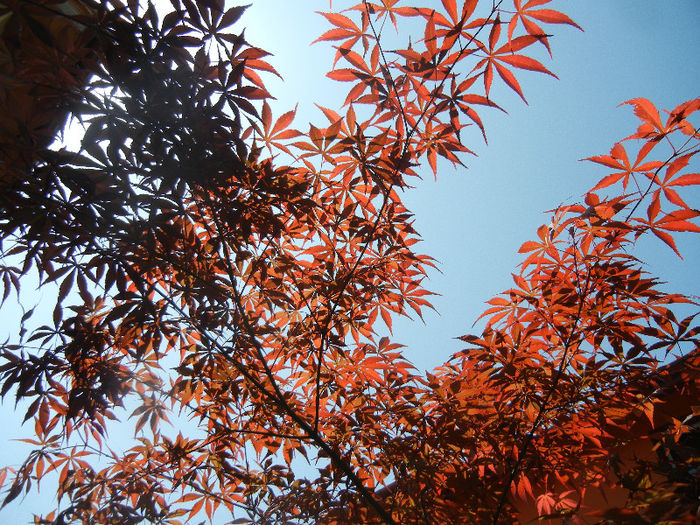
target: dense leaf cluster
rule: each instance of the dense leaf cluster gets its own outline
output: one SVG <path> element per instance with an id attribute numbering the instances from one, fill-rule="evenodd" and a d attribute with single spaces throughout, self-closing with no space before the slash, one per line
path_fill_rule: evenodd
<path id="1" fill-rule="evenodd" d="M 462 337 L 468 347 L 431 374 L 418 374 L 395 343 L 376 334 L 381 324 L 430 306 L 422 282 L 433 260 L 412 250 L 418 238 L 400 195 L 422 160 L 436 173 L 438 156 L 460 165 L 467 149 L 465 127 L 474 124 L 486 136 L 477 107 L 499 108 L 492 98 L 495 78 L 524 98 L 515 70 L 551 73 L 529 53 L 538 45 L 550 49 L 550 36 L 540 24 L 577 25 L 563 13 L 542 7 L 548 0 L 511 3 L 443 0 L 440 9 L 365 1 L 342 13 L 323 13 L 332 27 L 317 39 L 335 43 L 335 66 L 328 76 L 349 86 L 343 109 L 322 108 L 328 123 L 302 131 L 292 128 L 295 111 L 273 118 L 263 77 L 275 73 L 262 51 L 232 29 L 246 8 L 225 6 L 223 0 L 171 0 L 167 15 L 137 1 L 40 0 L 8 3 L 1 11 L 0 56 L 3 68 L 0 156 L 0 285 L 4 301 L 22 297 L 20 287 L 37 275 L 42 288 L 56 293 L 52 320 L 27 311 L 17 336 L 2 344 L 1 392 L 22 402 L 35 431 L 31 452 L 19 468 L 1 470 L 6 505 L 43 478 L 56 480 L 60 506 L 37 523 L 181 523 L 205 515 L 244 523 L 487 523 L 545 516 L 596 515 L 609 519 L 682 520 L 697 510 L 696 455 L 688 400 L 698 393 L 698 328 L 692 316 L 677 320 L 674 305 L 693 303 L 688 297 L 666 293 L 631 254 L 636 239 L 651 232 L 675 250 L 674 231 L 700 232 L 682 190 L 700 183 L 698 173 L 688 173 L 700 136 L 692 122 L 700 100 L 680 104 L 663 121 L 649 100 L 629 100 L 642 123 L 637 132 L 592 161 L 614 170 L 585 195 L 586 206 L 562 206 L 521 250 L 526 256 L 512 288 L 490 302 L 484 333 Z M 384 23 L 399 27 L 408 19 L 424 31 L 404 48 L 389 52 L 381 45 Z M 136 439 L 128 450 L 109 450 L 105 432 L 122 413 L 132 418 Z M 593 508 L 589 494 L 609 488 L 627 491 L 626 508 Z M 52 143 L 68 117 L 85 128 L 79 148 L 63 148 Z M 689 353 L 681 365 L 660 367 L 670 353 Z M 315 478 L 295 468 L 303 457 L 314 467 Z M 628 454 L 640 442 L 647 455 Z"/>

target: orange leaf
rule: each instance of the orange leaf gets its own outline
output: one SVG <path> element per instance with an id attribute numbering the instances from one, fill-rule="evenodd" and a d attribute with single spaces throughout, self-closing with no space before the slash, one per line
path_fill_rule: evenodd
<path id="1" fill-rule="evenodd" d="M 548 70 L 538 61 L 529 57 L 521 55 L 504 55 L 499 57 L 500 60 L 520 69 L 541 72 L 552 76 L 555 78 L 559 78 Z"/>
<path id="2" fill-rule="evenodd" d="M 603 188 L 607 187 L 617 182 L 628 174 L 624 173 L 617 173 L 609 175 L 600 180 L 597 185 L 593 187 L 591 191 L 596 191 Z M 586 160 L 592 160 L 591 158 Z"/>
<path id="3" fill-rule="evenodd" d="M 277 120 L 271 132 L 272 135 L 276 135 L 280 131 L 288 127 L 293 121 L 295 117 L 297 108 L 295 106 L 295 109 L 287 112 L 280 116 Z"/>
<path id="4" fill-rule="evenodd" d="M 672 181 L 668 186 L 685 186 L 696 185 L 700 184 L 700 173 L 692 173 L 690 174 L 686 174 L 679 177 Z"/>
<path id="5" fill-rule="evenodd" d="M 527 11 L 527 15 L 546 23 L 559 24 L 567 24 L 577 28 L 583 31 L 583 29 L 567 16 L 560 12 L 548 9 L 542 9 L 540 10 L 531 10 Z"/>
<path id="6" fill-rule="evenodd" d="M 394 333 L 392 331 L 392 320 L 391 315 L 389 311 L 385 309 L 381 309 L 380 312 L 382 318 L 389 329 L 390 333 Z"/>
<path id="7" fill-rule="evenodd" d="M 646 122 L 647 122 L 659 130 L 663 130 L 664 128 L 661 122 L 658 111 L 654 105 L 648 100 L 644 98 L 635 98 L 622 103 L 621 105 L 629 104 L 634 106 L 634 112 L 637 117 Z"/>
<path id="8" fill-rule="evenodd" d="M 518 251 L 518 253 L 524 253 L 543 248 L 541 244 L 534 241 L 527 241 L 522 245 Z"/>
<path id="9" fill-rule="evenodd" d="M 523 101 L 527 104 L 527 102 L 523 94 L 520 86 L 512 72 L 507 69 L 499 64 L 500 63 L 495 62 L 494 64 L 499 75 L 504 81 L 510 87 L 521 97 Z"/>
<path id="10" fill-rule="evenodd" d="M 677 248 L 674 240 L 672 236 L 665 232 L 652 228 L 651 231 L 659 238 L 670 247 L 671 247 L 676 254 L 682 259 L 683 258 Z"/>
<path id="11" fill-rule="evenodd" d="M 188 520 L 192 519 L 197 513 L 199 513 L 203 506 L 205 499 L 203 497 L 197 501 L 193 506 L 189 513 Z"/>
<path id="12" fill-rule="evenodd" d="M 501 31 L 501 26 L 500 15 L 498 15 L 496 19 L 493 23 L 489 36 L 489 47 L 493 50 L 495 46 L 499 39 Z"/>
<path id="13" fill-rule="evenodd" d="M 326 32 L 320 37 L 315 40 L 312 43 L 323 41 L 327 41 L 346 40 L 344 39 L 355 37 L 356 33 L 348 30 L 339 28 L 335 28 L 330 30 Z"/>
<path id="14" fill-rule="evenodd" d="M 426 47 L 432 56 L 437 55 L 437 48 L 435 26 L 435 24 L 432 16 L 426 25 L 425 32 L 425 41 Z"/>
<path id="15" fill-rule="evenodd" d="M 458 18 L 456 2 L 455 0 L 442 0 L 443 7 L 444 7 L 451 19 L 454 24 L 458 23 Z"/>
<path id="16" fill-rule="evenodd" d="M 700 232 L 700 227 L 695 224 L 688 221 L 673 221 L 669 222 L 665 222 L 661 224 L 657 224 L 657 227 L 672 231 Z"/>
<path id="17" fill-rule="evenodd" d="M 339 49 L 342 56 L 344 58 L 351 64 L 356 67 L 368 73 L 371 73 L 365 62 L 359 54 L 353 51 L 345 49 Z"/>
<path id="18" fill-rule="evenodd" d="M 326 73 L 327 77 L 333 80 L 344 82 L 352 82 L 357 80 L 362 75 L 359 71 L 351 69 L 336 69 Z"/>
<path id="19" fill-rule="evenodd" d="M 335 26 L 356 31 L 359 31 L 359 29 L 355 23 L 348 17 L 344 15 L 337 13 L 332 13 L 316 12 L 326 18 L 330 22 Z"/>

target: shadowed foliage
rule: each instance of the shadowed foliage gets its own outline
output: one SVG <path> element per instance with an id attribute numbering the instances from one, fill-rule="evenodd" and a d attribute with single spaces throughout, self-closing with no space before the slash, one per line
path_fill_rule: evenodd
<path id="1" fill-rule="evenodd" d="M 326 123 L 293 129 L 295 110 L 273 117 L 264 78 L 276 74 L 265 51 L 247 42 L 237 27 L 246 8 L 215 0 L 169 0 L 166 10 L 131 0 L 25 0 L 0 3 L 0 291 L 4 305 L 32 303 L 21 287 L 36 284 L 55 300 L 48 316 L 28 308 L 16 333 L 1 344 L 1 395 L 13 397 L 35 430 L 22 464 L 0 470 L 4 506 L 36 487 L 57 491 L 59 506 L 36 516 L 36 523 L 183 523 L 207 519 L 237 523 L 486 523 L 569 518 L 636 523 L 681 523 L 698 515 L 697 457 L 698 333 L 692 297 L 665 292 L 634 255 L 635 240 L 652 233 L 677 253 L 675 233 L 700 231 L 686 188 L 700 184 L 700 175 L 691 171 L 700 136 L 694 123 L 700 99 L 679 104 L 662 118 L 650 100 L 628 100 L 641 124 L 637 131 L 591 161 L 609 170 L 578 205 L 560 206 L 520 251 L 525 258 L 511 288 L 489 302 L 483 334 L 462 336 L 466 348 L 432 373 L 420 374 L 383 333 L 397 315 L 418 315 L 430 305 L 423 281 L 434 259 L 413 250 L 419 238 L 400 196 L 423 161 L 437 174 L 438 156 L 459 166 L 468 152 L 468 125 L 487 137 L 479 112 L 498 108 L 496 83 L 526 99 L 516 76 L 523 70 L 554 75 L 532 55 L 541 45 L 549 52 L 553 28 L 578 25 L 544 0 L 487 2 L 444 0 L 429 7 L 365 1 L 346 11 L 321 13 L 332 27 L 316 39 L 335 46 L 335 65 L 328 74 L 346 93 L 342 108 L 322 108 Z M 383 25 L 415 31 L 403 49 L 384 49 Z M 83 130 L 79 146 L 64 146 L 59 139 L 66 121 Z M 107 438 L 107 430 L 126 426 L 135 434 L 125 447 Z"/>

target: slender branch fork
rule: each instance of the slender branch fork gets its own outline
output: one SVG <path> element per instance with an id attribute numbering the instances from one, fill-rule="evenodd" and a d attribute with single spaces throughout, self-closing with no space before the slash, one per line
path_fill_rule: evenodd
<path id="1" fill-rule="evenodd" d="M 264 395 L 269 398 L 305 432 L 306 436 L 298 436 L 299 439 L 307 438 L 325 452 L 331 460 L 347 477 L 349 481 L 358 491 L 367 504 L 371 507 L 386 524 L 394 524 L 393 519 L 359 478 L 352 467 L 331 447 L 318 430 L 320 415 L 320 380 L 324 354 L 327 348 L 330 325 L 341 298 L 354 276 L 364 255 L 368 249 L 379 226 L 393 188 L 392 182 L 388 187 L 382 184 L 383 199 L 372 228 L 353 266 L 346 276 L 337 297 L 328 314 L 322 334 L 317 357 L 315 412 L 312 426 L 288 403 L 267 362 L 265 353 L 255 334 L 236 285 L 235 275 L 231 263 L 231 253 L 213 203 L 208 201 L 218 238 L 222 240 L 222 249 L 235 306 L 241 318 L 244 329 L 250 337 L 267 379 L 273 388 L 272 392 L 249 373 L 233 356 L 231 352 L 219 352 Z M 408 130 L 400 156 L 404 158 L 410 147 L 410 139 L 434 101 L 436 96 L 435 91 L 415 125 Z M 486 22 L 478 29 L 460 49 L 459 56 L 463 55 L 470 45 L 493 18 L 501 2 L 494 4 Z M 364 0 L 364 5 L 376 42 L 380 45 L 379 39 L 370 16 L 368 2 Z M 400 117 L 406 122 L 406 116 L 393 80 L 391 86 L 400 105 Z M 385 71 L 389 75 L 388 65 L 383 49 L 379 46 Z M 437 90 L 445 83 L 456 64 L 452 64 Z M 209 343 L 219 347 L 219 343 L 212 339 L 207 334 L 203 334 Z M 398 163 L 391 178 L 399 174 L 400 167 Z"/>
<path id="2" fill-rule="evenodd" d="M 573 250 L 575 276 L 577 281 L 578 308 L 563 346 L 564 350 L 556 375 L 539 406 L 534 422 L 525 437 L 519 451 L 518 458 L 510 470 L 496 509 L 493 514 L 492 524 L 497 525 L 499 521 L 509 491 L 518 474 L 536 433 L 542 423 L 546 413 L 555 408 L 547 406 L 559 383 L 570 360 L 569 353 L 572 347 L 587 295 L 592 291 L 589 287 L 591 283 L 591 267 L 587 271 L 583 288 L 580 288 L 581 281 L 578 269 L 577 250 L 576 241 L 572 230 L 571 234 Z M 654 183 L 658 181 L 658 175 L 661 170 L 669 165 L 674 159 L 687 154 L 694 154 L 698 152 L 697 148 L 685 149 L 694 137 L 690 136 L 679 149 L 672 146 L 673 152 L 653 173 L 648 186 L 644 192 L 640 192 L 640 197 L 625 218 L 625 223 L 629 220 L 644 199 L 649 194 Z M 612 245 L 613 239 L 604 241 L 607 246 Z"/>
<path id="3" fill-rule="evenodd" d="M 225 295 L 239 315 L 241 329 L 245 331 L 253 348 L 255 361 L 259 361 L 262 368 L 257 373 L 248 369 L 244 360 L 237 358 L 235 349 L 219 342 L 220 334 L 208 333 L 206 327 L 192 325 L 200 334 L 205 345 L 232 365 L 248 383 L 295 424 L 303 433 L 261 432 L 257 434 L 311 442 L 325 453 L 333 465 L 343 473 L 347 487 L 354 487 L 364 501 L 385 524 L 395 523 L 391 514 L 365 484 L 358 473 L 362 466 L 355 467 L 333 447 L 320 428 L 322 368 L 330 345 L 333 320 L 344 294 L 355 278 L 364 256 L 370 248 L 381 225 L 395 186 L 397 177 L 405 167 L 402 161 L 411 151 L 411 140 L 422 122 L 429 122 L 437 110 L 435 101 L 457 63 L 484 28 L 492 22 L 502 2 L 493 2 L 490 14 L 474 34 L 462 45 L 460 40 L 459 52 L 413 125 L 409 127 L 407 115 L 401 96 L 391 75 L 390 66 L 381 43 L 381 30 L 377 33 L 368 0 L 363 0 L 364 11 L 380 54 L 380 67 L 389 88 L 393 92 L 398 109 L 397 119 L 402 119 L 405 131 L 399 155 L 390 179 L 386 182 L 370 168 L 367 168 L 382 195 L 382 201 L 370 229 L 352 266 L 344 277 L 336 297 L 328 296 L 328 312 L 322 322 L 302 292 L 301 297 L 320 332 L 320 341 L 316 350 L 313 342 L 308 342 L 316 358 L 313 380 L 315 384 L 313 416 L 300 412 L 289 400 L 289 394 L 280 383 L 263 342 L 256 333 L 255 321 L 246 308 L 245 297 L 246 281 L 237 277 L 233 261 L 234 250 L 216 206 L 208 192 L 202 192 L 204 204 L 209 208 L 210 222 L 203 222 L 209 235 L 220 240 L 220 254 L 230 286 Z M 551 326 L 557 333 L 563 349 L 554 377 L 538 403 L 538 410 L 531 426 L 520 445 L 517 459 L 510 468 L 491 521 L 494 525 L 498 524 L 512 486 L 518 476 L 534 442 L 535 436 L 549 413 L 558 408 L 550 403 L 572 359 L 571 355 L 584 329 L 581 325 L 587 298 L 593 291 L 592 267 L 588 267 L 584 277 L 579 272 L 578 248 L 572 227 L 573 267 L 578 308 L 565 327 Z M 145 298 L 153 291 L 186 320 L 186 312 L 162 287 L 154 286 L 149 290 L 145 290 L 143 277 L 136 274 L 125 262 L 94 243 L 93 250 L 116 264 L 121 265 Z M 626 223 L 650 192 L 661 170 L 677 157 L 698 153 L 698 148 L 686 148 L 692 136 L 679 149 L 673 148 L 673 152 L 650 176 L 650 182 L 645 191 L 639 190 L 639 197 L 627 216 Z M 218 425 L 209 415 L 185 402 L 189 408 Z M 200 486 L 199 491 L 210 497 L 223 499 Z M 209 436 L 197 449 L 216 441 L 216 437 Z M 424 521 L 429 522 L 424 507 L 421 492 L 421 507 Z M 198 200 L 199 214 L 208 215 Z M 200 281 L 201 277 L 193 272 L 189 274 Z M 253 431 L 239 430 L 244 433 Z"/>
<path id="4" fill-rule="evenodd" d="M 334 465 L 339 468 L 368 504 L 386 524 L 394 524 L 392 517 L 377 501 L 352 468 L 324 438 L 318 431 L 318 420 L 311 424 L 289 404 L 268 363 L 262 345 L 258 340 L 236 284 L 235 274 L 232 266 L 231 254 L 224 230 L 209 195 L 205 193 L 216 231 L 217 236 L 221 241 L 222 250 L 232 294 L 231 298 L 240 316 L 243 328 L 249 336 L 263 369 L 265 377 L 271 386 L 271 390 L 249 371 L 243 363 L 238 361 L 231 352 L 204 330 L 198 330 L 206 345 L 216 349 L 218 355 L 222 356 L 251 384 L 265 397 L 278 406 L 281 412 L 287 415 L 305 434 L 293 437 L 297 439 L 308 440 L 324 451 Z M 131 278 L 139 291 L 145 297 L 149 295 L 138 275 L 126 264 L 92 241 L 92 248 L 116 264 L 120 265 Z M 158 287 L 152 287 L 156 293 L 185 318 L 185 313 L 166 292 Z M 359 260 L 346 279 L 343 290 L 347 287 L 359 263 Z M 379 213 L 372 234 L 375 232 L 386 204 L 386 192 L 385 201 Z M 371 241 L 362 249 L 364 253 Z M 73 19 L 71 15 L 60 15 Z"/>
<path id="5" fill-rule="evenodd" d="M 262 367 L 268 386 L 246 368 L 245 364 L 236 359 L 233 352 L 226 348 L 206 331 L 199 330 L 204 343 L 222 356 L 255 388 L 265 397 L 274 403 L 304 431 L 304 435 L 288 437 L 313 441 L 345 475 L 369 506 L 373 508 L 385 523 L 394 523 L 392 517 L 377 501 L 351 467 L 329 444 L 319 432 L 320 408 L 320 386 L 324 355 L 327 349 L 331 324 L 343 294 L 354 278 L 362 259 L 372 242 L 387 208 L 394 183 L 384 184 L 379 177 L 375 177 L 383 195 L 382 204 L 377 213 L 375 220 L 354 264 L 346 276 L 325 321 L 317 356 L 315 408 L 314 420 L 312 425 L 287 402 L 285 395 L 267 361 L 264 349 L 255 334 L 254 328 L 245 308 L 241 294 L 237 287 L 235 273 L 232 266 L 231 251 L 225 236 L 225 232 L 211 200 L 207 202 L 214 222 L 215 234 L 221 241 L 222 253 L 231 287 L 231 299 L 239 314 L 243 328 L 249 336 Z M 403 144 L 399 160 L 403 159 L 409 151 L 411 138 L 435 102 L 436 94 L 445 83 L 455 65 L 453 64 L 423 110 L 415 125 L 409 128 L 400 95 L 393 80 L 388 82 L 395 95 L 401 118 L 407 131 Z M 149 291 L 144 288 L 142 279 L 126 264 L 94 242 L 93 249 L 115 263 L 122 266 L 142 295 L 149 296 Z M 365 0 L 364 7 L 376 41 L 379 46 L 385 75 L 390 78 L 389 65 L 370 14 L 369 3 Z M 468 47 L 493 18 L 500 2 L 494 5 L 486 21 L 469 39 L 459 52 L 460 57 L 465 53 Z M 160 287 L 152 287 L 156 293 L 185 318 L 185 311 Z M 398 161 L 392 175 L 392 181 L 402 168 Z M 72 19 L 72 15 L 56 14 Z"/>
<path id="6" fill-rule="evenodd" d="M 493 525 L 497 525 L 510 489 L 529 450 L 530 445 L 546 414 L 552 408 L 547 406 L 550 399 L 558 387 L 559 383 L 570 360 L 569 353 L 574 343 L 578 325 L 581 319 L 584 304 L 585 304 L 591 282 L 591 268 L 588 267 L 582 289 L 580 276 L 578 270 L 578 263 L 576 255 L 576 244 L 574 238 L 574 269 L 577 282 L 578 308 L 570 329 L 563 343 L 563 353 L 555 376 L 539 406 L 535 419 L 520 448 L 516 462 L 510 470 L 499 499 L 497 507 L 494 511 L 492 521 Z"/>
<path id="7" fill-rule="evenodd" d="M 219 354 L 224 356 L 226 360 L 232 363 L 246 378 L 250 380 L 260 392 L 271 400 L 305 432 L 306 437 L 324 451 L 335 465 L 344 473 L 366 501 L 388 523 L 393 523 L 391 517 L 376 500 L 348 463 L 339 455 L 321 435 L 316 428 L 312 427 L 287 401 L 284 394 L 267 362 L 264 350 L 256 336 L 239 292 L 236 286 L 236 279 L 231 262 L 231 255 L 223 228 L 217 215 L 216 210 L 207 192 L 206 197 L 218 235 L 221 241 L 226 269 L 229 278 L 235 306 L 239 313 L 245 330 L 248 334 L 254 346 L 258 357 L 264 370 L 265 376 L 272 386 L 273 393 L 250 374 L 243 364 L 235 359 L 232 352 L 219 351 Z M 219 345 L 205 334 L 210 343 L 215 343 Z"/>
<path id="8" fill-rule="evenodd" d="M 350 272 L 348 273 L 338 294 L 335 302 L 329 311 L 322 334 L 317 354 L 315 412 L 313 430 L 318 431 L 321 391 L 321 372 L 323 364 L 324 355 L 327 348 L 330 325 L 336 309 L 344 292 L 349 285 L 376 233 L 389 200 L 389 196 L 395 183 L 390 182 L 389 187 L 385 186 L 380 177 L 374 177 L 381 185 L 383 196 L 381 205 L 367 239 L 363 245 Z M 429 101 L 425 106 L 415 125 L 410 127 L 406 126 L 407 131 L 401 150 L 399 161 L 405 157 L 409 150 L 411 139 L 428 110 L 434 103 L 436 95 L 444 85 L 457 63 L 482 30 L 486 27 L 500 7 L 502 1 L 494 2 L 486 20 L 459 50 L 458 57 L 450 66 L 447 73 L 437 88 L 433 92 Z M 368 0 L 363 0 L 366 15 L 375 40 L 379 47 L 382 65 L 382 71 L 394 93 L 399 106 L 400 118 L 407 124 L 407 118 L 396 85 L 391 76 L 389 65 L 382 47 L 379 35 L 376 30 L 371 15 Z M 391 517 L 383 508 L 379 514 L 386 523 L 394 523 Z M 372 497 L 366 501 L 377 511 L 378 502 Z M 397 176 L 401 167 L 398 162 L 392 174 L 391 181 Z"/>

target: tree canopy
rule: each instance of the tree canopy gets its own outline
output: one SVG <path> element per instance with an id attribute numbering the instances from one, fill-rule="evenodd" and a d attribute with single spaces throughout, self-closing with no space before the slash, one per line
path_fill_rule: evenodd
<path id="1" fill-rule="evenodd" d="M 487 138 L 482 111 L 499 110 L 497 83 L 526 99 L 517 75 L 524 71 L 553 75 L 535 56 L 535 49 L 551 50 L 556 31 L 580 29 L 576 22 L 544 0 L 490 2 L 445 0 L 418 7 L 387 0 L 322 13 L 330 27 L 316 41 L 332 44 L 334 61 L 329 75 L 346 93 L 343 107 L 321 108 L 325 121 L 300 130 L 293 110 L 274 116 L 264 79 L 277 74 L 267 54 L 238 31 L 246 8 L 214 0 L 169 0 L 166 12 L 140 1 L 36 0 L 0 5 L 0 57 L 3 69 L 0 156 L 0 291 L 3 300 L 28 307 L 16 332 L 1 345 L 0 394 L 13 399 L 35 431 L 22 464 L 0 470 L 4 506 L 39 486 L 57 492 L 58 507 L 37 511 L 36 523 L 180 523 L 203 519 L 239 523 L 510 523 L 530 517 L 679 523 L 697 517 L 697 407 L 700 330 L 694 297 L 666 291 L 635 255 L 636 240 L 652 236 L 679 255 L 677 232 L 698 232 L 694 155 L 700 151 L 697 117 L 700 99 L 681 101 L 664 113 L 644 97 L 623 101 L 639 120 L 638 128 L 589 160 L 606 170 L 581 203 L 554 205 L 549 221 L 519 248 L 523 259 L 510 289 L 489 301 L 482 333 L 461 336 L 465 348 L 432 372 L 420 373 L 385 332 L 397 316 L 419 316 L 432 305 L 424 280 L 436 261 L 418 250 L 419 235 L 401 198 L 424 163 L 437 177 L 439 157 L 460 168 L 471 150 L 465 129 L 471 127 Z M 53 299 L 48 317 L 31 309 L 23 288 L 36 284 Z M 77 148 L 55 146 L 66 120 L 78 121 L 85 131 Z M 129 423 L 135 439 L 126 446 L 109 439 L 108 430 Z M 402 47 L 389 47 L 388 29 L 413 32 Z"/>

